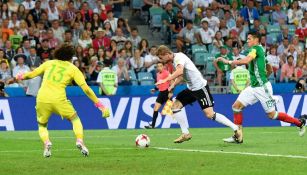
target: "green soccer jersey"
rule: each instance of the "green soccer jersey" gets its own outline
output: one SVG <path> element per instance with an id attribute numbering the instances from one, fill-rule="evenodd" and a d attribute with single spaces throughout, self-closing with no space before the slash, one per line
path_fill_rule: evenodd
<path id="1" fill-rule="evenodd" d="M 250 56 L 254 59 L 249 63 L 249 69 L 251 85 L 253 87 L 257 87 L 262 86 L 268 81 L 266 73 L 266 60 L 264 48 L 260 45 L 255 45 L 257 46 L 253 46 L 250 48 L 248 56 Z"/>
<path id="2" fill-rule="evenodd" d="M 230 64 L 226 64 L 221 61 L 218 61 L 217 64 L 220 69 L 225 72 L 229 71 L 231 70 L 231 66 Z M 219 53 L 215 55 L 215 57 L 216 59 L 220 57 L 222 57 L 228 60 L 233 60 L 232 55 L 233 54 L 222 55 Z"/>

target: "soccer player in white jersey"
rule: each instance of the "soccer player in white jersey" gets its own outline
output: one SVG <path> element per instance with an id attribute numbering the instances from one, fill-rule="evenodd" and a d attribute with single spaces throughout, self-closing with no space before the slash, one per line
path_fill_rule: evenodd
<path id="1" fill-rule="evenodd" d="M 213 110 L 214 102 L 208 87 L 207 82 L 191 60 L 183 53 L 173 53 L 167 46 L 161 45 L 157 51 L 157 55 L 160 59 L 161 62 L 173 62 L 176 69 L 171 75 L 164 79 L 157 82 L 156 85 L 164 83 L 168 81 L 175 80 L 175 82 L 170 86 L 169 90 L 172 90 L 177 84 L 183 80 L 187 83 L 187 88 L 179 93 L 176 98 L 172 106 L 173 117 L 176 119 L 180 126 L 182 133 L 182 135 L 173 142 L 177 143 L 181 143 L 190 140 L 193 136 L 189 133 L 188 126 L 182 115 L 183 115 L 181 110 L 183 107 L 196 101 L 198 102 L 204 113 L 208 118 L 220 123 L 233 129 L 234 133 L 239 132 L 238 126 L 233 123 L 227 118 L 223 114 L 217 113 Z"/>
<path id="2" fill-rule="evenodd" d="M 294 124 L 299 128 L 299 135 L 303 136 L 305 132 L 305 126 L 307 115 L 301 115 L 300 119 L 292 117 L 285 113 L 281 112 L 277 112 L 275 109 L 275 100 L 273 97 L 273 93 L 272 86 L 267 77 L 267 67 L 265 55 L 265 49 L 261 46 L 260 41 L 261 36 L 257 33 L 251 32 L 248 36 L 247 42 L 250 49 L 248 55 L 244 58 L 239 60 L 231 61 L 225 59 L 221 57 L 217 58 L 226 64 L 239 65 L 245 64 L 249 64 L 250 82 L 250 86 L 243 90 L 235 102 L 232 107 L 234 115 L 234 123 L 239 126 L 241 132 L 236 132 L 232 137 L 224 139 L 225 142 L 234 143 L 243 143 L 242 120 L 243 116 L 242 111 L 246 106 L 254 104 L 259 101 L 270 119 L 278 120 L 289 123 Z"/>

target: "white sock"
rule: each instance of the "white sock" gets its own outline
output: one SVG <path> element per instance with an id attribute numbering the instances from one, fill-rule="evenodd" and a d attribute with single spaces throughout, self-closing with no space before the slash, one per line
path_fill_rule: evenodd
<path id="1" fill-rule="evenodd" d="M 237 125 L 236 125 L 223 115 L 219 113 L 215 113 L 215 118 L 214 120 L 220 123 L 233 129 L 234 131 L 239 129 Z"/>
<path id="2" fill-rule="evenodd" d="M 182 131 L 182 133 L 187 134 L 189 133 L 188 126 L 183 117 L 182 116 L 182 111 L 180 110 L 179 112 L 175 112 L 173 115 L 173 116 L 180 126 L 180 127 Z"/>

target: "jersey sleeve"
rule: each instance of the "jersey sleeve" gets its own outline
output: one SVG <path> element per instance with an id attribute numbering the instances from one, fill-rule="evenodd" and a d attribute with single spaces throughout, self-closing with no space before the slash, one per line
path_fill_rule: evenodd
<path id="1" fill-rule="evenodd" d="M 44 73 L 45 70 L 49 63 L 47 62 L 44 63 L 37 68 L 30 72 L 25 73 L 24 76 L 25 79 L 30 79 L 35 77 L 43 73 Z"/>
<path id="2" fill-rule="evenodd" d="M 185 65 L 185 61 L 183 56 L 184 56 L 186 55 L 181 55 L 181 52 L 180 54 L 179 52 L 180 56 L 179 54 L 178 56 L 174 58 L 175 68 L 179 65 L 180 65 L 184 66 Z"/>
<path id="3" fill-rule="evenodd" d="M 86 82 L 84 76 L 80 70 L 78 69 L 74 69 L 74 77 L 73 78 L 75 82 L 76 82 L 78 86 L 82 86 L 82 85 L 86 84 Z"/>
<path id="4" fill-rule="evenodd" d="M 254 59 L 256 58 L 256 53 L 257 53 L 256 49 L 252 48 L 248 54 L 248 56 Z"/>

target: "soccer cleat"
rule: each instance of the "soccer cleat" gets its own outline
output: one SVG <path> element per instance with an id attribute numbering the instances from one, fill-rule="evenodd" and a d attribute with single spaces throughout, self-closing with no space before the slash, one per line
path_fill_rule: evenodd
<path id="1" fill-rule="evenodd" d="M 82 155 L 86 157 L 89 156 L 89 152 L 85 145 L 84 145 L 83 141 L 78 139 L 76 142 L 76 147 L 81 151 Z"/>
<path id="2" fill-rule="evenodd" d="M 243 143 L 243 135 L 241 127 L 240 129 L 239 129 L 235 131 L 233 136 L 228 138 L 223 139 L 224 142 L 231 143 L 236 143 L 240 144 Z"/>
<path id="3" fill-rule="evenodd" d="M 299 128 L 299 136 L 304 136 L 304 135 L 306 131 L 306 126 L 305 128 L 306 123 L 307 115 L 302 115 L 299 120 L 300 120 L 302 124 Z"/>
<path id="4" fill-rule="evenodd" d="M 156 128 L 151 125 L 153 124 L 148 124 L 150 125 L 144 127 L 147 129 L 153 129 Z"/>
<path id="5" fill-rule="evenodd" d="M 43 156 L 47 158 L 51 157 L 51 151 L 52 143 L 50 141 L 46 141 L 44 145 L 44 149 Z"/>
<path id="6" fill-rule="evenodd" d="M 183 133 L 181 136 L 174 140 L 174 143 L 181 143 L 185 141 L 189 141 L 192 137 L 192 135 L 190 133 L 186 134 Z"/>

